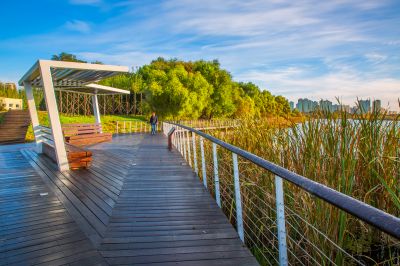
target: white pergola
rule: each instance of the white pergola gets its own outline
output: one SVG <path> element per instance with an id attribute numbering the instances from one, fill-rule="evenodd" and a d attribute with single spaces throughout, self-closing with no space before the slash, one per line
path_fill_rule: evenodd
<path id="1" fill-rule="evenodd" d="M 101 80 L 121 73 L 125 73 L 129 71 L 129 67 L 121 66 L 81 63 L 45 60 L 38 60 L 19 81 L 19 86 L 24 86 L 35 137 L 37 152 L 42 154 L 42 142 L 45 141 L 41 137 L 40 127 L 35 103 L 33 95 L 32 87 L 43 88 L 45 101 L 47 107 L 58 167 L 60 171 L 69 170 L 69 166 L 65 146 L 55 94 L 55 90 L 76 92 L 92 94 L 93 112 L 97 123 L 101 123 L 98 101 L 97 95 L 129 94 L 129 91 L 119 89 L 101 85 L 94 83 Z"/>

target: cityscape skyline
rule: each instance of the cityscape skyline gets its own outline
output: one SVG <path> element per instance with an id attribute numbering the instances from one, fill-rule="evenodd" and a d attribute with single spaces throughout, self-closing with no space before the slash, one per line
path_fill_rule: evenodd
<path id="1" fill-rule="evenodd" d="M 289 101 L 289 103 L 291 110 L 297 109 L 299 111 L 303 113 L 307 113 L 315 111 L 318 108 L 329 111 L 333 112 L 343 110 L 349 113 L 368 113 L 374 110 L 388 111 L 388 114 L 396 114 L 400 112 L 391 110 L 382 106 L 382 103 L 380 99 L 360 99 L 352 106 L 347 104 L 339 103 L 340 102 L 335 103 L 331 101 L 326 99 L 322 99 L 318 101 L 311 100 L 307 98 L 298 98 L 296 105 L 294 101 Z"/>

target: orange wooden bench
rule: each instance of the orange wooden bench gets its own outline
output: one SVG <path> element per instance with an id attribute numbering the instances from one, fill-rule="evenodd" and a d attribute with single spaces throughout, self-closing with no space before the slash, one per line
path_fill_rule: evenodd
<path id="1" fill-rule="evenodd" d="M 101 124 L 96 123 L 94 124 L 66 124 L 62 125 L 63 134 L 67 143 L 72 144 L 76 146 L 81 146 L 90 145 L 102 142 L 107 142 L 112 140 L 112 133 L 103 133 Z"/>
<path id="2" fill-rule="evenodd" d="M 92 152 L 76 146 L 66 143 L 65 146 L 67 154 L 68 161 L 70 169 L 74 169 L 87 168 L 91 165 L 92 159 Z M 55 149 L 54 145 L 46 142 L 44 142 L 43 145 L 43 153 L 45 154 L 54 161 L 55 161 L 56 156 Z"/>

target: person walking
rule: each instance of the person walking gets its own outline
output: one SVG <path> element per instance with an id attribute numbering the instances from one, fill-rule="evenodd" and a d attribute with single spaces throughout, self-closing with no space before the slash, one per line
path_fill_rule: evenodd
<path id="1" fill-rule="evenodd" d="M 152 112 L 152 116 L 150 118 L 151 130 L 151 134 L 154 135 L 156 134 L 156 126 L 158 123 L 158 119 L 155 113 L 156 112 Z"/>

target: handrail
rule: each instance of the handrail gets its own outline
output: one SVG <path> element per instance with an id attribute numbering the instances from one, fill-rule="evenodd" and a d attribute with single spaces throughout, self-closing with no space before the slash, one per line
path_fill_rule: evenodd
<path id="1" fill-rule="evenodd" d="M 115 132 L 116 134 L 137 133 L 142 133 L 151 132 L 151 126 L 149 122 L 148 121 L 138 120 L 117 120 L 115 126 Z M 156 125 L 156 131 L 159 131 L 162 127 L 162 121 L 158 121 L 160 122 Z"/>
<path id="2" fill-rule="evenodd" d="M 251 153 L 209 135 L 201 131 L 179 124 L 171 122 L 163 122 L 183 128 L 197 134 L 226 149 L 246 159 L 263 168 L 288 181 L 323 200 L 335 206 L 369 224 L 398 239 L 400 239 L 400 219 L 383 211 L 342 193 L 290 171 Z"/>
<path id="3" fill-rule="evenodd" d="M 238 127 L 240 123 L 240 120 L 236 119 L 230 119 L 228 120 L 188 120 L 170 121 L 172 122 L 185 125 L 195 129 L 203 130 L 214 129 L 222 129 Z"/>

